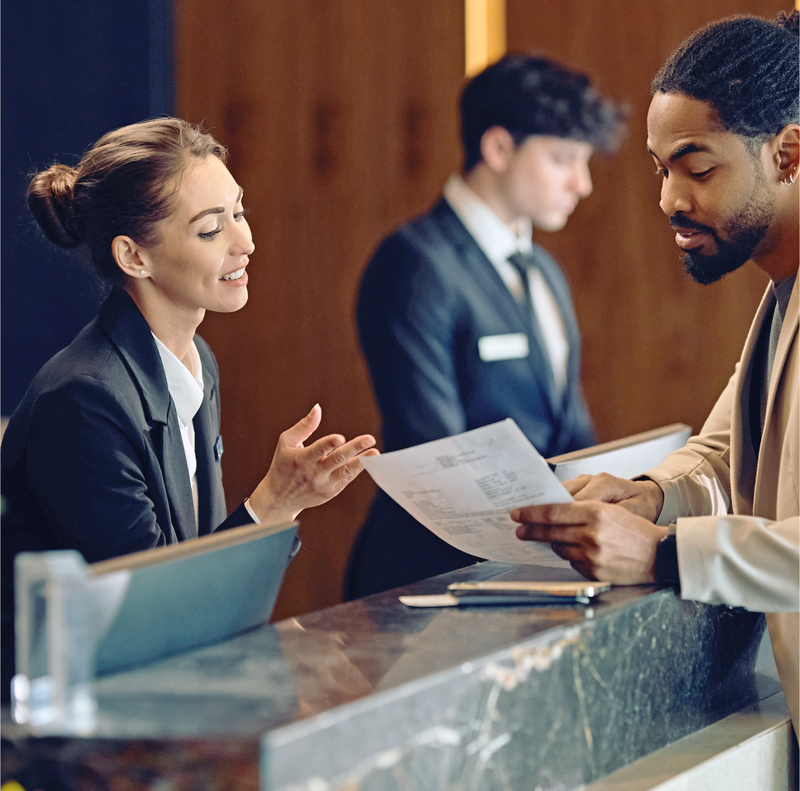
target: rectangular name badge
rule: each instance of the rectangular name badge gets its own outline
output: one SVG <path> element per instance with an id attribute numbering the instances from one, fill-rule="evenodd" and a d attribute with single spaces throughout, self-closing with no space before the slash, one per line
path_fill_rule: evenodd
<path id="1" fill-rule="evenodd" d="M 479 357 L 485 362 L 516 359 L 522 359 L 529 356 L 529 342 L 526 333 L 512 333 L 503 335 L 484 336 L 478 340 Z"/>

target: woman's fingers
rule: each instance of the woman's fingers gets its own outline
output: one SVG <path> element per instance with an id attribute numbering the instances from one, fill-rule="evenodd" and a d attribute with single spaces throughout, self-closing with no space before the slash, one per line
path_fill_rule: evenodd
<path id="1" fill-rule="evenodd" d="M 359 458 L 363 455 L 375 455 L 379 452 L 374 446 L 377 440 L 371 435 L 361 435 L 349 441 L 339 434 L 326 435 L 307 446 L 303 444 L 320 425 L 321 409 L 317 403 L 302 420 L 282 433 L 269 470 L 250 498 L 250 504 L 261 521 L 283 521 L 294 518 L 302 509 L 325 503 L 339 492 L 364 469 Z"/>
<path id="2" fill-rule="evenodd" d="M 318 464 L 329 472 L 343 465 L 347 464 L 366 451 L 374 447 L 376 440 L 372 435 L 362 435 L 346 442 L 340 434 L 322 438 L 307 449 L 318 459 Z"/>
<path id="3" fill-rule="evenodd" d="M 307 415 L 290 428 L 281 433 L 281 442 L 290 447 L 302 447 L 304 443 L 319 426 L 321 421 L 322 411 L 319 404 L 315 404 Z"/>

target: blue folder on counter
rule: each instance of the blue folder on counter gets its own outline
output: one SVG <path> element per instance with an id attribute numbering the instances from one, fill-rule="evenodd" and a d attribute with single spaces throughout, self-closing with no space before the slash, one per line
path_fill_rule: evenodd
<path id="1" fill-rule="evenodd" d="M 32 681 L 43 677 L 62 688 L 224 639 L 269 621 L 286 568 L 297 548 L 297 522 L 275 526 L 247 525 L 175 544 L 88 565 L 76 550 L 20 554 L 16 560 L 17 612 L 17 671 Z"/>

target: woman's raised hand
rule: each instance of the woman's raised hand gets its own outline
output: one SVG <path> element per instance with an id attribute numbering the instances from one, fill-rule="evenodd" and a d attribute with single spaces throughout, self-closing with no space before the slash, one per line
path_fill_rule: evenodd
<path id="1" fill-rule="evenodd" d="M 378 455 L 373 435 L 361 435 L 349 441 L 339 434 L 326 435 L 307 446 L 303 444 L 321 424 L 322 411 L 317 403 L 309 414 L 281 435 L 269 470 L 249 499 L 249 504 L 262 524 L 276 523 L 293 520 L 302 509 L 325 503 L 344 489 L 363 469 L 359 457 Z"/>

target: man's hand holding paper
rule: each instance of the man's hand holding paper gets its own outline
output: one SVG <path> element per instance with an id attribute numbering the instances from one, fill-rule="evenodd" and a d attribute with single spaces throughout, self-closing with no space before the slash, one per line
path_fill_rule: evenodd
<path id="1" fill-rule="evenodd" d="M 548 543 L 557 555 L 566 560 L 580 573 L 588 579 L 605 580 L 618 584 L 639 584 L 655 582 L 654 567 L 656 546 L 668 531 L 620 506 L 595 500 L 588 501 L 531 506 L 515 509 L 511 512 L 511 519 L 520 523 L 515 533 L 520 540 Z"/>
<path id="2" fill-rule="evenodd" d="M 656 547 L 668 530 L 653 524 L 661 509 L 664 494 L 654 481 L 633 481 L 604 474 L 593 476 L 583 475 L 563 484 L 576 500 L 569 504 L 532 505 L 511 511 L 511 520 L 520 523 L 515 533 L 520 540 L 549 543 L 556 554 L 567 561 L 580 573 L 589 579 L 609 580 L 617 584 L 632 584 L 651 583 L 655 581 L 654 570 Z"/>

